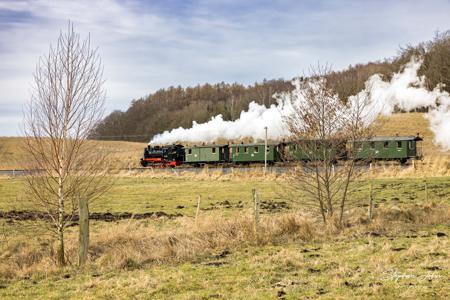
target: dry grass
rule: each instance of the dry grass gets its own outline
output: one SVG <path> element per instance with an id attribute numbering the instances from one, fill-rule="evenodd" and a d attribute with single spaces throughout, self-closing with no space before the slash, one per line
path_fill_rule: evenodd
<path id="1" fill-rule="evenodd" d="M 106 151 L 111 155 L 110 159 L 112 162 L 112 167 L 117 168 L 140 167 L 140 158 L 142 157 L 144 149 L 147 145 L 146 143 L 142 143 L 121 141 L 91 141 L 94 143 L 98 144 L 97 149 L 101 150 Z"/>
<path id="2" fill-rule="evenodd" d="M 239 247 L 254 243 L 256 239 L 251 215 L 244 215 L 236 215 L 232 218 L 225 218 L 217 215 L 205 216 L 196 226 L 191 218 L 182 218 L 162 229 L 160 224 L 137 221 L 122 222 L 114 226 L 102 226 L 92 232 L 91 237 L 92 241 L 89 253 L 91 263 L 104 268 L 134 268 L 148 263 L 180 262 L 193 260 L 200 257 L 209 256 L 226 249 Z M 35 239 L 31 242 L 28 237 L 20 238 L 11 235 L 2 246 L 0 257 L 0 277 L 12 278 L 17 277 L 25 277 L 45 273 L 57 271 L 57 267 L 52 257 L 56 248 L 48 239 Z M 309 239 L 314 236 L 310 222 L 303 218 L 295 215 L 290 214 L 276 217 L 268 217 L 261 222 L 259 230 L 265 233 L 257 239 L 257 244 L 279 243 L 283 241 L 294 239 Z M 67 244 L 67 253 L 68 261 L 76 261 L 77 250 L 76 245 L 76 231 L 68 233 Z"/>
<path id="3" fill-rule="evenodd" d="M 143 143 L 116 141 L 90 141 L 96 144 L 96 148 L 100 151 L 106 151 L 111 154 L 112 167 L 118 168 L 135 167 L 139 166 L 139 159 L 142 155 L 143 151 L 147 144 Z M 24 163 L 20 163 L 27 158 L 27 153 L 25 148 L 24 150 L 23 138 L 19 137 L 0 137 L 0 169 L 6 170 L 7 169 L 21 169 Z"/>
<path id="4" fill-rule="evenodd" d="M 115 175 L 124 176 L 151 178 L 187 178 L 197 180 L 206 180 L 227 181 L 235 179 L 251 180 L 253 179 L 269 181 L 280 179 L 284 179 L 283 175 L 269 170 L 264 177 L 264 167 L 238 168 L 227 168 L 227 172 L 224 172 L 224 169 L 220 167 L 210 168 L 206 166 L 194 172 L 191 170 L 184 170 L 183 168 L 175 169 L 151 169 L 151 168 L 143 170 L 121 170 Z"/>
<path id="5" fill-rule="evenodd" d="M 148 264 L 175 263 L 201 261 L 212 264 L 230 251 L 251 245 L 273 245 L 286 244 L 296 241 L 304 242 L 317 241 L 347 240 L 364 236 L 369 232 L 375 232 L 379 235 L 396 234 L 429 225 L 438 224 L 450 224 L 450 206 L 446 204 L 411 205 L 403 208 L 382 206 L 377 209 L 372 222 L 368 222 L 365 211 L 354 210 L 344 229 L 339 229 L 335 226 L 325 226 L 305 213 L 294 212 L 263 216 L 258 229 L 259 235 L 255 235 L 253 219 L 251 213 L 236 213 L 229 217 L 217 214 L 203 215 L 196 227 L 194 219 L 185 217 L 177 220 L 164 222 L 134 221 L 121 222 L 113 226 L 109 224 L 97 224 L 92 233 L 92 241 L 89 253 L 90 265 L 102 269 L 136 269 Z M 52 258 L 56 248 L 48 238 L 32 238 L 21 235 L 6 235 L 0 249 L 0 278 L 20 278 L 58 272 L 57 267 Z M 76 262 L 76 229 L 68 233 L 67 244 L 67 253 L 68 261 Z"/>
<path id="6" fill-rule="evenodd" d="M 397 162 L 381 161 L 372 164 L 371 169 L 364 173 L 364 175 L 376 178 L 380 178 L 399 177 L 403 178 L 410 177 L 441 177 L 450 175 L 450 156 L 429 156 L 424 158 L 423 160 L 413 161 L 408 166 L 402 166 Z"/>
<path id="7" fill-rule="evenodd" d="M 21 158 L 22 160 L 26 153 L 21 145 L 23 141 L 23 138 L 17 137 L 0 137 L 0 169 L 19 169 Z"/>

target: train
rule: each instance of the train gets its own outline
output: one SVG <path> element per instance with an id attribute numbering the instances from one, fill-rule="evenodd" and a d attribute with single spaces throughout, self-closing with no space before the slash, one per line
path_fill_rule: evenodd
<path id="1" fill-rule="evenodd" d="M 269 164 L 285 163 L 291 161 L 301 161 L 305 162 L 319 160 L 324 157 L 331 158 L 336 163 L 340 160 L 354 159 L 360 161 L 370 161 L 391 160 L 398 161 L 403 164 L 409 160 L 422 158 L 421 144 L 422 138 L 418 135 L 415 136 L 396 136 L 376 137 L 351 141 L 339 140 L 319 143 L 314 140 L 302 140 L 274 143 L 250 143 L 207 144 L 187 146 L 179 144 L 160 146 L 147 145 L 140 162 L 143 167 L 176 167 L 184 165 L 196 167 L 204 165 L 240 165 L 261 164 L 265 162 Z"/>

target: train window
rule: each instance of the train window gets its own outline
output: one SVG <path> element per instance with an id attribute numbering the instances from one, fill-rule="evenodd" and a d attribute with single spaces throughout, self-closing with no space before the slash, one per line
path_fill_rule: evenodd
<path id="1" fill-rule="evenodd" d="M 409 149 L 414 149 L 414 145 L 413 141 L 409 141 L 408 143 Z"/>
<path id="2" fill-rule="evenodd" d="M 247 153 L 248 153 L 248 147 L 244 147 L 244 152 Z"/>
<path id="3" fill-rule="evenodd" d="M 402 148 L 402 143 L 403 142 L 399 141 L 397 143 L 397 148 Z"/>
<path id="4" fill-rule="evenodd" d="M 192 154 L 192 149 L 188 149 L 188 154 Z"/>
<path id="5" fill-rule="evenodd" d="M 370 142 L 370 147 L 371 149 L 375 149 L 375 142 Z"/>
<path id="6" fill-rule="evenodd" d="M 267 153 L 270 152 L 270 146 L 267 146 L 266 151 Z"/>
<path id="7" fill-rule="evenodd" d="M 384 148 L 389 148 L 389 142 L 387 141 L 385 141 L 383 145 Z"/>
<path id="8" fill-rule="evenodd" d="M 239 147 L 236 147 L 236 153 L 239 153 Z"/>
<path id="9" fill-rule="evenodd" d="M 256 146 L 254 148 L 254 153 L 258 153 L 259 152 L 259 148 L 260 147 Z"/>
<path id="10" fill-rule="evenodd" d="M 216 147 L 213 147 L 212 149 L 211 147 L 212 153 L 216 153 Z"/>

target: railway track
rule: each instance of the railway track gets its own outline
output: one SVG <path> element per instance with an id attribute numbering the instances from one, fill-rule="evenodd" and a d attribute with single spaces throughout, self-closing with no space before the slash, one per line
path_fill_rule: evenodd
<path id="1" fill-rule="evenodd" d="M 201 167 L 182 166 L 171 168 L 139 167 L 135 167 L 112 169 L 112 171 L 126 171 L 132 173 L 171 173 L 175 174 L 188 173 L 198 174 L 208 172 L 219 172 L 225 175 L 230 174 L 240 173 L 244 174 L 258 170 L 262 171 L 264 167 L 263 165 L 239 166 L 233 166 L 210 165 Z M 284 174 L 294 167 L 291 165 L 272 165 L 267 167 L 267 173 L 280 174 Z M 29 172 L 37 171 L 39 170 L 27 170 L 20 169 L 16 170 L 0 170 L 0 175 L 16 177 L 17 176 L 22 176 Z M 392 162 L 392 165 L 403 169 L 412 165 L 412 163 L 401 164 L 397 162 Z M 371 165 L 365 164 L 357 165 L 356 168 L 365 168 L 369 169 Z M 376 168 L 379 166 L 375 163 L 373 167 Z M 339 168 L 338 164 L 335 168 Z"/>

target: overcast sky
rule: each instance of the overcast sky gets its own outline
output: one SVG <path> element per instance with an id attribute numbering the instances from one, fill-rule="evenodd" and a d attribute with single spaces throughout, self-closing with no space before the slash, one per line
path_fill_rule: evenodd
<path id="1" fill-rule="evenodd" d="M 400 47 L 431 39 L 436 32 L 450 29 L 450 0 L 422 1 L 347 1 L 219 0 L 215 1 L 161 0 L 156 1 L 94 0 L 61 1 L 39 0 L 0 0 L 0 136 L 18 135 L 23 105 L 29 98 L 33 72 L 39 56 L 47 54 L 50 43 L 55 43 L 61 29 L 65 30 L 69 19 L 74 22 L 75 30 L 81 33 L 84 38 L 90 32 L 92 43 L 99 47 L 105 70 L 108 112 L 117 109 L 126 109 L 132 100 L 146 95 L 158 89 L 174 85 L 185 86 L 223 81 L 250 84 L 264 79 L 281 78 L 287 79 L 303 74 L 310 64 L 319 62 L 331 64 L 334 69 L 342 69 L 351 64 L 362 63 L 396 55 Z"/>

